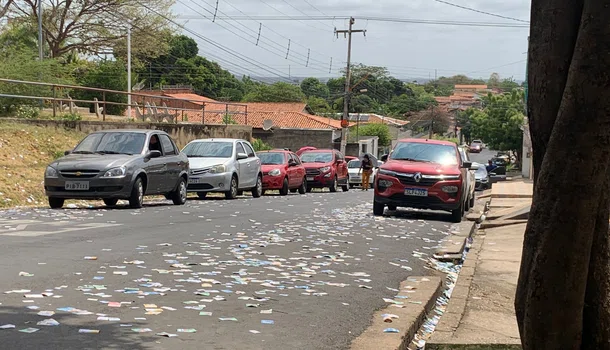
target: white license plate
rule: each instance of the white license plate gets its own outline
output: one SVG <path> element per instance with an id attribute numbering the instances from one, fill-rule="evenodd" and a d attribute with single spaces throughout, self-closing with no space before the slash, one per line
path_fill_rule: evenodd
<path id="1" fill-rule="evenodd" d="M 307 181 L 314 181 L 314 177 L 307 177 Z"/>
<path id="2" fill-rule="evenodd" d="M 189 178 L 188 181 L 191 184 L 196 184 L 200 182 L 200 178 Z"/>
<path id="3" fill-rule="evenodd" d="M 427 189 L 413 188 L 406 188 L 404 194 L 408 196 L 413 196 L 426 197 L 428 196 L 428 192 Z"/>
<path id="4" fill-rule="evenodd" d="M 87 181 L 66 181 L 65 184 L 65 189 L 68 190 L 89 190 L 89 182 Z"/>

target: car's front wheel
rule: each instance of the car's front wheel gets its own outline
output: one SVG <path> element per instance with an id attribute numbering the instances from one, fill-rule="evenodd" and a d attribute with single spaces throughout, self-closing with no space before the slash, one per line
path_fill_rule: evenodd
<path id="1" fill-rule="evenodd" d="M 336 175 L 333 179 L 333 181 L 329 187 L 330 192 L 337 192 L 337 178 Z"/>
<path id="2" fill-rule="evenodd" d="M 306 178 L 303 178 L 302 184 L 301 185 L 298 190 L 299 194 L 304 194 L 308 191 Z"/>
<path id="3" fill-rule="evenodd" d="M 238 196 L 238 192 L 237 185 L 238 187 L 237 177 L 235 176 L 233 176 L 231 180 L 229 189 L 226 193 L 225 191 L 225 198 L 228 199 L 234 199 Z"/>
<path id="4" fill-rule="evenodd" d="M 52 197 L 48 197 L 48 201 L 50 208 L 55 209 L 60 209 L 63 207 L 65 200 L 61 198 Z"/>
<path id="5" fill-rule="evenodd" d="M 288 179 L 286 178 L 284 178 L 282 187 L 279 192 L 281 196 L 285 196 L 288 195 L 289 190 L 289 186 Z"/>
<path id="6" fill-rule="evenodd" d="M 144 185 L 141 177 L 138 177 L 134 183 L 129 200 L 129 205 L 130 207 L 135 209 L 140 208 L 143 206 L 144 194 Z"/>
<path id="7" fill-rule="evenodd" d="M 460 206 L 454 210 L 451 211 L 451 216 L 452 222 L 456 223 L 460 223 L 462 220 L 462 216 L 463 218 L 465 204 L 464 202 L 460 202 Z"/>
<path id="8" fill-rule="evenodd" d="M 469 207 L 472 208 L 475 206 L 475 194 L 473 194 L 475 193 L 471 194 L 470 202 L 469 203 Z"/>
<path id="9" fill-rule="evenodd" d="M 118 199 L 103 199 L 104 204 L 107 206 L 111 207 L 115 206 L 118 202 Z"/>
<path id="10" fill-rule="evenodd" d="M 262 182 L 262 177 L 259 175 L 257 178 L 256 186 L 252 189 L 252 196 L 253 198 L 257 198 L 261 197 L 263 193 Z"/>
<path id="11" fill-rule="evenodd" d="M 373 214 L 376 216 L 381 216 L 384 214 L 385 206 L 384 204 L 374 201 L 373 204 Z"/>
<path id="12" fill-rule="evenodd" d="M 185 179 L 181 177 L 178 185 L 175 191 L 173 191 L 170 195 L 172 200 L 175 205 L 183 205 L 186 203 L 187 199 L 187 186 L 186 181 Z"/>

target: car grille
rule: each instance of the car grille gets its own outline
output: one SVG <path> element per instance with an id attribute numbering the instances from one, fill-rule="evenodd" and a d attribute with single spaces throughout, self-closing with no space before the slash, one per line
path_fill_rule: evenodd
<path id="1" fill-rule="evenodd" d="M 205 184 L 189 184 L 188 186 L 188 190 L 210 190 L 214 188 L 212 185 L 203 183 Z"/>
<path id="2" fill-rule="evenodd" d="M 207 173 L 212 169 L 210 168 L 205 168 L 203 169 L 191 169 L 190 174 L 194 176 L 199 175 L 201 175 Z"/>
<path id="3" fill-rule="evenodd" d="M 98 170 L 85 169 L 83 170 L 70 170 L 60 171 L 60 174 L 65 178 L 92 178 L 98 175 L 101 172 Z"/>
<path id="4" fill-rule="evenodd" d="M 317 169 L 306 169 L 306 174 L 308 175 L 315 176 L 320 174 L 320 171 Z"/>
<path id="5" fill-rule="evenodd" d="M 429 179 L 423 178 L 418 182 L 415 181 L 413 177 L 397 176 L 396 176 L 403 185 L 423 186 L 427 186 L 427 187 L 435 185 L 440 180 L 436 179 Z"/>

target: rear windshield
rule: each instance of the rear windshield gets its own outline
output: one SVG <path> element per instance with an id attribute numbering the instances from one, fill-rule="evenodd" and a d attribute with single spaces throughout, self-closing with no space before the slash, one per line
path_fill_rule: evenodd
<path id="1" fill-rule="evenodd" d="M 437 163 L 445 165 L 457 165 L 458 163 L 456 148 L 453 146 L 436 144 L 413 142 L 402 142 L 397 144 L 390 157 L 392 160 L 407 160 L 412 161 Z"/>
<path id="2" fill-rule="evenodd" d="M 183 152 L 189 157 L 198 157 L 221 158 L 228 158 L 232 157 L 233 151 L 233 142 L 193 142 L 184 147 Z"/>
<path id="3" fill-rule="evenodd" d="M 266 165 L 280 165 L 285 163 L 285 154 L 283 153 L 274 153 L 270 152 L 268 153 L 258 153 L 258 156 L 261 161 L 261 164 Z"/>
<path id="4" fill-rule="evenodd" d="M 360 160 L 353 160 L 348 163 L 348 168 L 360 168 L 361 164 Z"/>
<path id="5" fill-rule="evenodd" d="M 333 158 L 333 154 L 330 152 L 306 152 L 301 155 L 301 159 L 303 163 L 327 163 L 332 162 Z"/>

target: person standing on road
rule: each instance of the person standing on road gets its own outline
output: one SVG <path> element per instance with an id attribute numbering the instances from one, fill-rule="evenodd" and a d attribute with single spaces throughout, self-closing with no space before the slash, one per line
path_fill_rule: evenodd
<path id="1" fill-rule="evenodd" d="M 362 190 L 364 191 L 368 191 L 369 187 L 370 180 L 370 176 L 372 172 L 372 167 L 373 169 L 372 162 L 368 154 L 365 154 L 361 162 L 361 166 L 359 170 L 359 176 L 362 171 Z"/>

